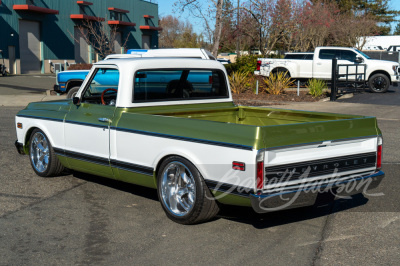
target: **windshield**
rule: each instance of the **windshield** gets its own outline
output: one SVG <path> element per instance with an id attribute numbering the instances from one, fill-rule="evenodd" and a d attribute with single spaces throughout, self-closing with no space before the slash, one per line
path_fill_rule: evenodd
<path id="1" fill-rule="evenodd" d="M 355 49 L 356 51 L 362 55 L 367 59 L 371 59 L 369 56 L 362 52 L 357 49 Z"/>

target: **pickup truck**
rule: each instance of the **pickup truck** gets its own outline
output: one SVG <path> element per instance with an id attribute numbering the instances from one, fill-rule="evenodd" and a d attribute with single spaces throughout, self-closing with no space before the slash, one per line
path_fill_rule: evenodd
<path id="1" fill-rule="evenodd" d="M 107 56 L 104 60 L 115 59 L 130 58 L 153 57 L 158 57 L 163 58 L 167 57 L 176 58 L 197 58 L 209 60 L 216 60 L 214 56 L 208 51 L 204 49 L 190 48 L 179 48 L 177 49 L 152 49 L 148 50 L 144 49 L 129 49 L 126 54 L 112 54 Z M 73 98 L 76 94 L 86 77 L 90 70 L 70 70 L 59 72 L 56 76 L 56 83 L 53 88 L 55 92 L 62 93 L 67 93 L 67 98 Z"/>
<path id="2" fill-rule="evenodd" d="M 369 89 L 373 92 L 383 93 L 387 91 L 390 85 L 398 86 L 400 80 L 399 63 L 388 61 L 371 59 L 369 56 L 358 50 L 353 48 L 335 47 L 317 47 L 312 57 L 309 52 L 299 59 L 298 54 L 291 56 L 287 53 L 284 59 L 279 59 L 259 58 L 257 62 L 257 68 L 254 74 L 268 77 L 271 74 L 275 74 L 282 71 L 292 78 L 299 79 L 309 79 L 313 78 L 317 79 L 330 80 L 332 75 L 332 58 L 338 58 L 337 65 L 351 65 L 347 74 L 356 73 L 356 66 L 359 65 L 357 73 L 364 72 L 364 67 L 360 66 L 365 65 L 365 77 L 361 75 L 348 76 L 349 80 L 354 80 L 367 82 Z M 339 74 L 346 74 L 346 68 L 344 67 L 339 69 Z M 286 59 L 289 57 L 296 57 L 292 59 Z"/>
<path id="3" fill-rule="evenodd" d="M 378 186 L 385 174 L 381 171 L 382 149 L 382 136 L 374 117 L 288 110 L 281 109 L 237 106 L 233 103 L 226 70 L 222 64 L 213 60 L 166 58 L 137 58 L 133 59 L 111 59 L 94 64 L 76 95 L 73 99 L 31 103 L 16 115 L 15 122 L 17 137 L 15 145 L 19 153 L 28 155 L 34 172 L 41 177 L 57 176 L 65 169 L 87 173 L 157 189 L 162 208 L 171 220 L 184 224 L 194 224 L 212 219 L 217 214 L 221 204 L 248 206 L 261 213 L 317 204 L 320 193 L 332 193 L 336 198 L 365 192 Z M 92 81 L 101 76 L 107 83 L 99 84 Z"/>

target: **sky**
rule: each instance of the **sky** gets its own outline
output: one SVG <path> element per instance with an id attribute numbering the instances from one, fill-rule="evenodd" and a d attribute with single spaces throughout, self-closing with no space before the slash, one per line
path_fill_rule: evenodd
<path id="1" fill-rule="evenodd" d="M 192 24 L 195 32 L 197 33 L 201 33 L 203 21 L 194 19 L 189 17 L 189 14 L 186 12 L 182 14 L 177 13 L 173 13 L 173 4 L 177 1 L 175 0 L 158 0 L 159 12 L 159 16 L 161 17 L 169 15 L 172 15 L 180 18 L 180 19 L 184 20 L 188 19 Z M 390 2 L 390 6 L 391 8 L 396 10 L 400 10 L 400 0 L 391 0 Z M 393 23 L 392 26 L 392 30 L 393 30 L 395 26 L 398 23 Z M 209 0 L 198 0 L 201 2 L 206 2 Z M 237 4 L 236 0 L 231 1 Z M 243 0 L 239 1 L 243 2 Z"/>

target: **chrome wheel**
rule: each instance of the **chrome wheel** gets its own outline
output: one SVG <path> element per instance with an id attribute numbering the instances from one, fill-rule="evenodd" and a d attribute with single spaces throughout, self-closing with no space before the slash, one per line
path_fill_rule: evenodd
<path id="1" fill-rule="evenodd" d="M 32 164 L 37 172 L 43 173 L 47 170 L 49 163 L 49 145 L 47 140 L 44 134 L 40 132 L 36 132 L 32 137 L 31 139 L 30 150 L 30 157 Z"/>
<path id="2" fill-rule="evenodd" d="M 175 215 L 179 216 L 183 216 L 189 213 L 193 208 L 196 198 L 196 185 L 193 175 L 189 169 L 182 163 L 177 161 L 173 161 L 168 164 L 164 169 L 161 176 L 161 197 L 163 202 L 170 212 Z"/>

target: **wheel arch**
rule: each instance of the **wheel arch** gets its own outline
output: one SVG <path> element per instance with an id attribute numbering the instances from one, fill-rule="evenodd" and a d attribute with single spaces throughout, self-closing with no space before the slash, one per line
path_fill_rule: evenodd
<path id="1" fill-rule="evenodd" d="M 24 138 L 24 150 L 26 154 L 29 154 L 29 142 L 32 134 L 35 129 L 37 129 L 43 132 L 46 136 L 51 145 L 53 145 L 54 142 L 51 136 L 48 131 L 43 128 L 45 127 L 41 127 L 38 125 L 33 125 L 27 130 L 25 135 Z"/>
<path id="2" fill-rule="evenodd" d="M 203 179 L 207 176 L 207 171 L 201 165 L 198 158 L 192 154 L 188 152 L 178 151 L 168 151 L 170 152 L 165 152 L 159 155 L 154 161 L 154 181 L 157 186 L 157 177 L 160 170 L 160 168 L 163 162 L 167 159 L 174 156 L 180 157 L 187 160 L 194 165 L 194 166 L 199 172 Z"/>
<path id="3" fill-rule="evenodd" d="M 292 76 L 290 70 L 288 68 L 280 66 L 277 66 L 279 67 L 274 67 L 276 68 L 272 69 L 270 73 L 273 74 L 277 73 L 278 72 L 282 72 L 286 73 L 287 72 L 290 78 Z"/>
<path id="4" fill-rule="evenodd" d="M 80 79 L 70 79 L 72 80 L 68 80 L 66 84 L 66 92 L 67 92 L 72 88 L 78 86 L 80 87 L 83 83 L 84 80 Z"/>
<path id="5" fill-rule="evenodd" d="M 373 75 L 377 74 L 381 74 L 385 75 L 389 80 L 391 86 L 392 84 L 391 78 L 389 74 L 389 73 L 383 70 L 376 70 L 372 72 L 371 72 L 368 77 L 368 83 L 370 79 Z"/>

